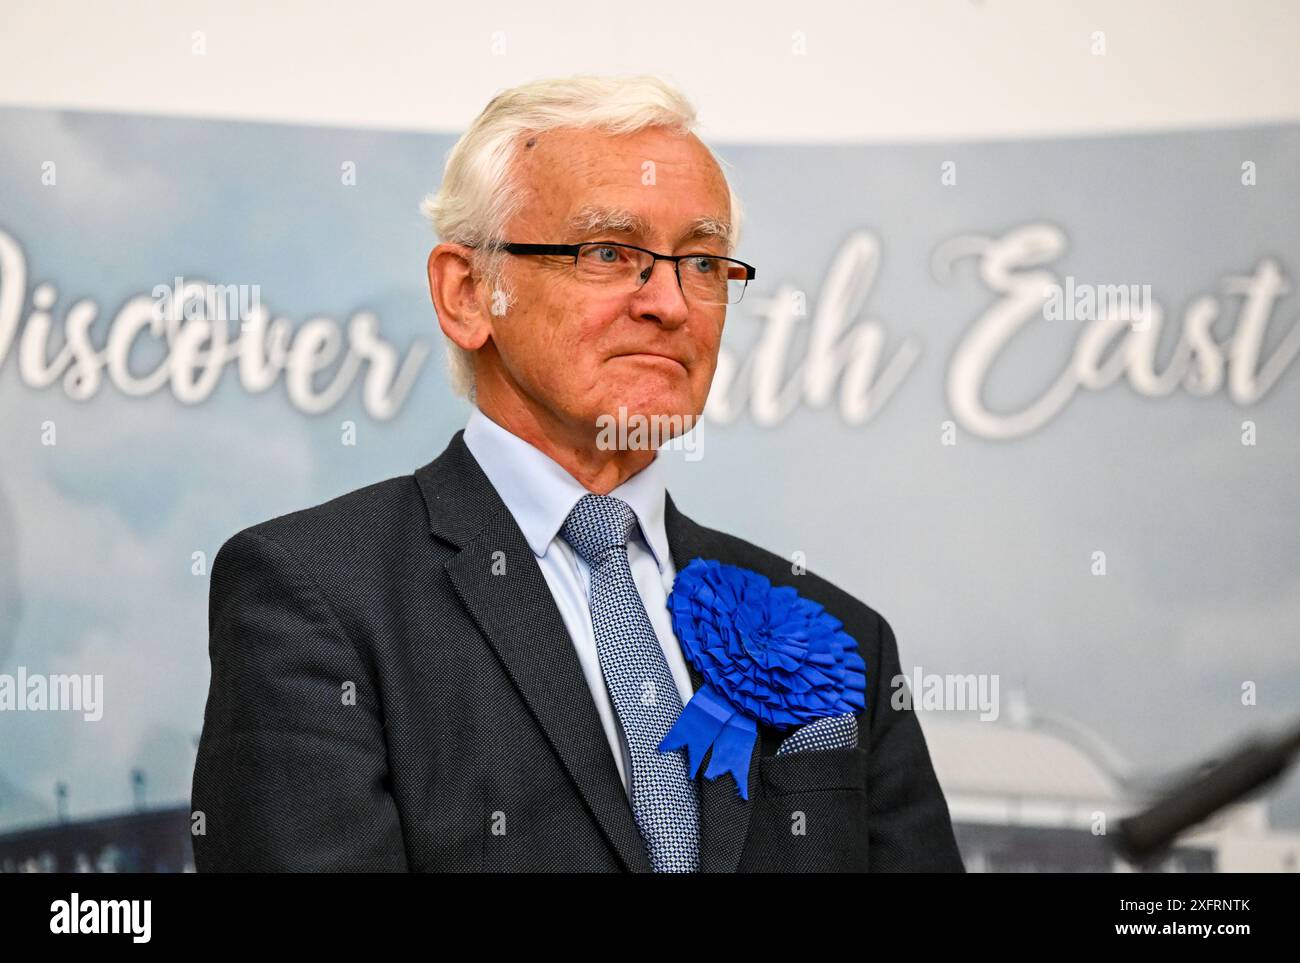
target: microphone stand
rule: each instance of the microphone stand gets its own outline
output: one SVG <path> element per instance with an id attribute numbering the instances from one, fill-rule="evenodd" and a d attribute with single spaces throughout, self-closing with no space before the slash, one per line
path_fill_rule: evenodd
<path id="1" fill-rule="evenodd" d="M 1207 763 L 1198 774 L 1183 782 L 1144 811 L 1121 820 L 1115 846 L 1130 863 L 1141 863 L 1164 850 L 1183 831 L 1201 822 L 1218 810 L 1276 779 L 1288 768 L 1300 747 L 1300 719 L 1280 736 L 1256 736 L 1249 739 L 1226 759 Z"/>

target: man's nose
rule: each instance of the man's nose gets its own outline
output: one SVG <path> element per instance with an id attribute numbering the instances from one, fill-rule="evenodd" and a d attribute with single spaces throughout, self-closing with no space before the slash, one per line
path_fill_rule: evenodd
<path id="1" fill-rule="evenodd" d="M 689 314 L 689 308 L 677 277 L 674 262 L 657 259 L 651 266 L 649 276 L 635 293 L 633 300 L 634 312 L 637 316 L 656 320 L 665 326 L 674 327 L 684 324 Z"/>

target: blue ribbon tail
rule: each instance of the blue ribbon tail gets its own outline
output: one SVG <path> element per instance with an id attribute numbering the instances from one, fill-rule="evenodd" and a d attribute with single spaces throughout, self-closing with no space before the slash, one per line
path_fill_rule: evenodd
<path id="1" fill-rule="evenodd" d="M 726 772 L 732 772 L 741 799 L 748 800 L 748 778 L 750 761 L 757 736 L 757 726 L 754 719 L 736 712 L 727 722 L 713 744 L 712 754 L 709 765 L 704 774 L 705 778 L 714 779 Z"/>
<path id="2" fill-rule="evenodd" d="M 705 686 L 695 693 L 657 748 L 661 752 L 669 752 L 682 747 L 686 748 L 688 769 L 692 779 L 696 776 L 707 752 L 734 711 Z"/>
<path id="3" fill-rule="evenodd" d="M 757 736 L 757 724 L 755 720 L 739 712 L 706 685 L 695 693 L 657 748 L 662 753 L 686 747 L 688 769 L 692 779 L 696 776 L 707 752 L 712 748 L 712 756 L 703 777 L 712 780 L 727 772 L 732 772 L 741 799 L 748 800 L 748 781 L 749 763 Z"/>

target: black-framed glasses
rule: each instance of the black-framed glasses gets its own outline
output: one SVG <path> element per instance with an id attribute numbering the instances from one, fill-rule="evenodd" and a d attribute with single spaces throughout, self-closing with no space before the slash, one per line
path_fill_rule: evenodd
<path id="1" fill-rule="evenodd" d="M 745 262 L 704 252 L 666 255 L 628 244 L 598 241 L 573 244 L 548 244 L 501 242 L 486 242 L 480 246 L 517 255 L 543 255 L 572 257 L 576 279 L 587 283 L 603 285 L 618 293 L 630 293 L 640 288 L 650 277 L 656 260 L 672 261 L 683 296 L 700 303 L 718 305 L 739 303 L 748 284 L 756 275 L 756 269 Z"/>

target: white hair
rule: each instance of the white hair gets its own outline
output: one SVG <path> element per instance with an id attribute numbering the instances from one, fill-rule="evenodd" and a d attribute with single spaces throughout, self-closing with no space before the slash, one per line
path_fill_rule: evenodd
<path id="1" fill-rule="evenodd" d="M 453 147 L 446 158 L 443 180 L 436 194 L 426 197 L 420 207 L 442 241 L 470 245 L 501 239 L 504 227 L 518 212 L 528 194 L 512 175 L 521 136 L 559 128 L 598 128 L 613 134 L 632 133 L 650 127 L 664 127 L 684 134 L 693 132 L 697 122 L 694 106 L 676 89 L 653 75 L 604 77 L 580 75 L 567 78 L 543 79 L 497 93 Z M 447 363 L 452 389 L 460 396 L 475 398 L 472 354 L 447 340 Z M 472 268 L 488 281 L 488 288 L 511 304 L 514 296 L 502 286 L 503 252 L 480 248 L 471 255 Z M 731 211 L 725 240 L 728 254 L 738 245 L 742 213 L 739 198 L 728 184 Z M 726 162 L 711 150 L 721 168 Z"/>

